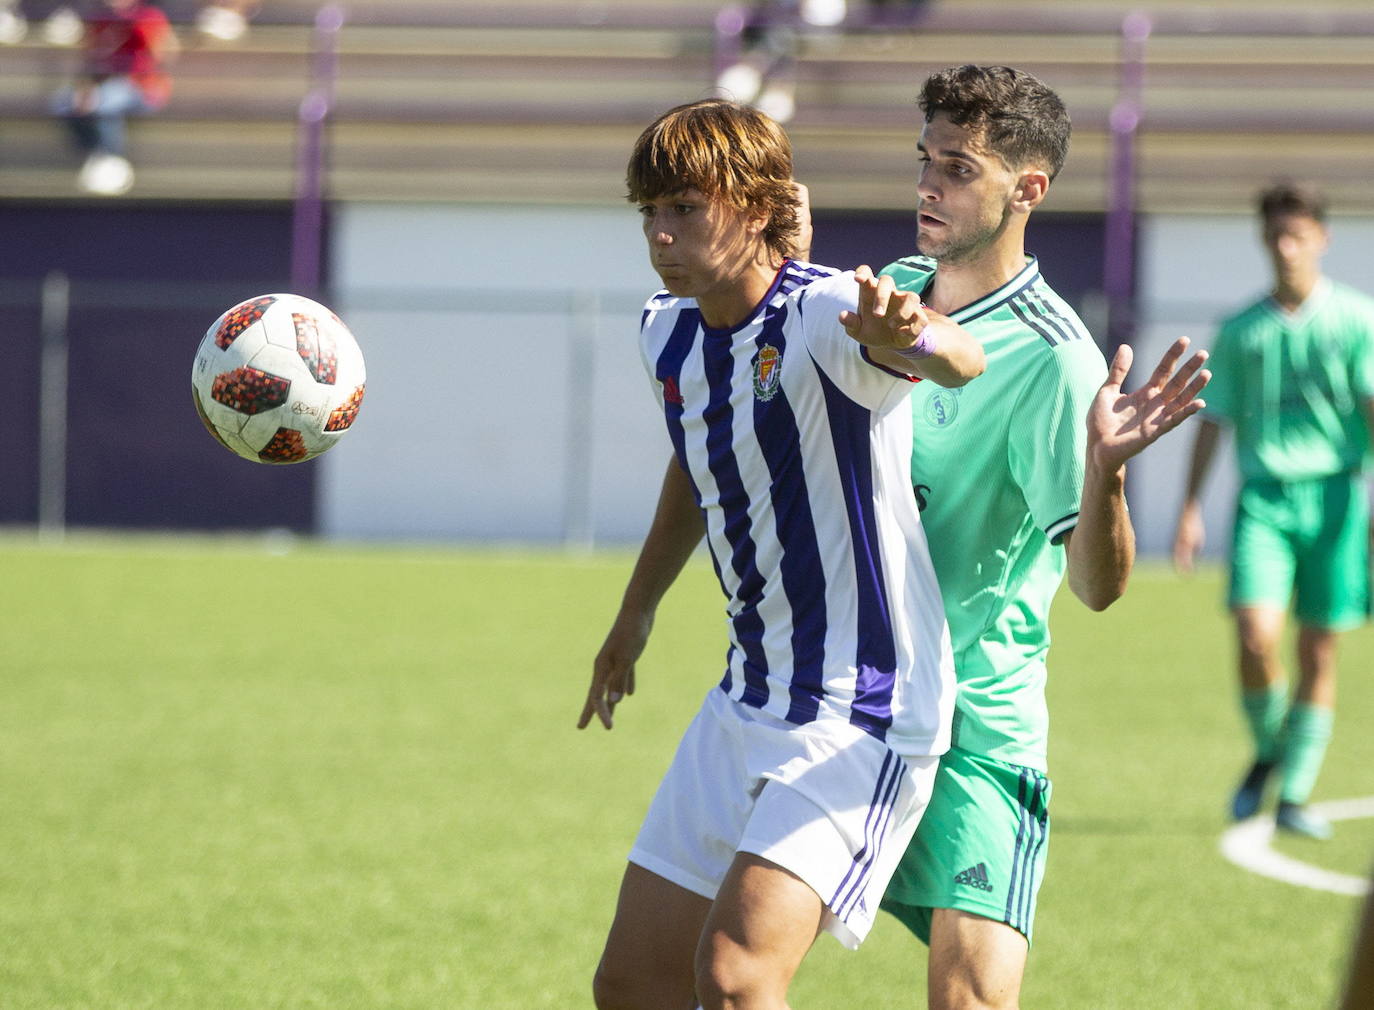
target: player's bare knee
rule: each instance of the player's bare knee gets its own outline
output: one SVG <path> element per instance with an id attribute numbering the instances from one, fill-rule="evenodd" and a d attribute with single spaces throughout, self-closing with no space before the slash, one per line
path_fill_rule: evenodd
<path id="1" fill-rule="evenodd" d="M 618 979 L 610 973 L 606 971 L 604 965 L 599 965 L 593 977 L 592 984 L 593 999 L 596 1010 L 618 1010 L 629 1005 L 627 1001 L 629 994 L 625 991 L 624 980 Z"/>
<path id="2" fill-rule="evenodd" d="M 929 1001 L 929 1010 L 1019 1010 L 1019 993 L 1016 988 L 994 992 L 980 986 L 978 979 L 965 976 L 957 979 L 947 979 L 940 987 L 932 986 Z"/>
<path id="3" fill-rule="evenodd" d="M 707 943 L 698 958 L 696 972 L 696 995 L 704 1010 L 729 1010 L 754 1005 L 758 999 L 770 989 L 770 979 L 764 964 L 741 948 L 728 944 L 711 944 Z"/>
<path id="4" fill-rule="evenodd" d="M 645 992 L 643 979 L 632 974 L 615 971 L 603 963 L 596 969 L 592 985 L 594 1004 L 597 1010 L 641 1010 L 642 1007 L 660 1005 L 653 1002 L 654 996 Z"/>
<path id="5" fill-rule="evenodd" d="M 1266 611 L 1249 608 L 1238 608 L 1235 612 L 1237 639 L 1243 658 L 1266 663 L 1276 657 L 1283 632 L 1283 617 Z"/>
<path id="6" fill-rule="evenodd" d="M 739 1006 L 749 995 L 749 986 L 741 976 L 723 969 L 721 965 L 714 961 L 707 961 L 698 967 L 696 987 L 698 999 L 703 1010 L 722 1010 Z"/>

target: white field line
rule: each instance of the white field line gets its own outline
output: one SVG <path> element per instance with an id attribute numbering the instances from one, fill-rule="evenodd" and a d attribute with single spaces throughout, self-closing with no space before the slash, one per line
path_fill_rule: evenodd
<path id="1" fill-rule="evenodd" d="M 1220 839 L 1220 848 L 1224 856 L 1234 864 L 1257 874 L 1295 885 L 1358 897 L 1370 892 L 1369 878 L 1339 873 L 1314 866 L 1275 851 L 1271 846 L 1275 830 L 1274 818 L 1267 816 L 1256 816 L 1235 825 L 1224 832 Z M 1333 821 L 1374 817 L 1374 796 L 1311 804 L 1311 810 Z"/>

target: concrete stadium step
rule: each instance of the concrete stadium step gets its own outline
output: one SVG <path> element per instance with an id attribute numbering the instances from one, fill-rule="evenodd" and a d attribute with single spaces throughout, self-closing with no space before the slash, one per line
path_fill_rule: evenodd
<path id="1" fill-rule="evenodd" d="M 663 108 L 707 94 L 715 74 L 709 24 L 717 3 L 638 0 L 633 4 L 463 4 L 464 26 L 435 19 L 442 4 L 376 2 L 348 4 L 350 20 L 339 37 L 339 82 L 332 126 L 330 193 L 344 199 L 600 202 L 620 200 L 624 157 L 639 128 Z M 1108 115 L 1119 94 L 1119 24 L 1128 4 L 1025 6 L 942 0 L 921 24 L 882 32 L 858 30 L 805 40 L 797 67 L 798 113 L 791 126 L 799 175 L 810 184 L 818 207 L 905 207 L 912 200 L 917 87 L 928 72 L 955 62 L 1013 62 L 1043 77 L 1063 93 L 1075 119 L 1074 153 L 1055 189 L 1056 210 L 1102 210 L 1107 197 Z M 1266 29 L 1288 7 L 1259 0 L 1211 7 L 1250 11 L 1256 34 L 1157 35 L 1147 49 L 1144 127 L 1138 145 L 1142 207 L 1147 210 L 1243 209 L 1257 182 L 1293 163 L 1326 184 L 1343 208 L 1374 212 L 1374 193 L 1366 193 L 1367 137 L 1373 131 L 1374 43 L 1371 36 L 1284 37 Z M 181 199 L 274 199 L 291 194 L 297 108 L 310 83 L 313 0 L 274 0 L 242 44 L 207 43 L 188 31 L 170 107 L 132 127 L 138 196 Z M 49 96 L 74 63 L 74 52 L 32 43 L 0 49 L 0 197 L 70 194 L 72 158 L 47 111 Z M 1075 18 L 1095 31 L 972 31 L 983 10 L 1054 26 Z M 1287 16 L 1363 18 L 1366 5 L 1337 1 Z M 1194 18 L 1195 8 L 1152 8 L 1159 17 Z M 530 28 L 557 15 L 571 26 Z"/>

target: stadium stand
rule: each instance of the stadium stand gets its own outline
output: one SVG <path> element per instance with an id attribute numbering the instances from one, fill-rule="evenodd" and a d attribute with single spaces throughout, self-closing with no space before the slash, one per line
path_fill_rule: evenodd
<path id="1" fill-rule="evenodd" d="M 716 66 L 718 0 L 618 0 L 611 2 L 410 3 L 363 0 L 347 4 L 347 22 L 338 37 L 338 79 L 330 130 L 329 193 L 336 199 L 553 203 L 610 202 L 620 199 L 623 157 L 639 128 L 665 107 L 708 94 Z M 1374 192 L 1367 187 L 1369 136 L 1374 130 L 1374 16 L 1365 0 L 1307 5 L 1236 1 L 1150 9 L 1155 25 L 1146 50 L 1143 118 L 1138 139 L 1138 207 L 1145 211 L 1246 211 L 1254 188 L 1278 174 L 1300 174 L 1321 183 L 1343 210 L 1374 213 Z M 1120 94 L 1123 3 L 1055 4 L 937 0 L 914 26 L 871 31 L 856 13 L 842 32 L 805 40 L 798 64 L 798 111 L 789 129 L 818 207 L 891 209 L 911 203 L 915 90 L 927 72 L 957 62 L 1009 62 L 1041 75 L 1063 94 L 1076 118 L 1075 152 L 1056 192 L 1056 210 L 1101 211 L 1108 200 L 1110 113 Z M 131 138 L 140 179 L 134 197 L 251 200 L 289 198 L 293 192 L 297 109 L 311 82 L 316 0 L 268 0 L 244 39 L 227 44 L 197 36 L 186 22 L 173 102 L 161 115 L 135 124 Z M 0 198 L 74 198 L 74 160 L 47 111 L 48 97 L 74 62 L 74 52 L 31 36 L 19 44 L 0 47 Z"/>

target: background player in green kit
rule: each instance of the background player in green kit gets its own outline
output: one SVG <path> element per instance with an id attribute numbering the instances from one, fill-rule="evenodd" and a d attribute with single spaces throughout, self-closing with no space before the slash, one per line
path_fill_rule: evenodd
<path id="1" fill-rule="evenodd" d="M 1199 494 L 1214 453 L 1220 420 L 1233 425 L 1241 479 L 1233 533 L 1229 603 L 1237 626 L 1242 706 L 1255 743 L 1253 763 L 1232 800 L 1232 814 L 1239 820 L 1258 812 L 1270 773 L 1281 770 L 1277 826 L 1311 837 L 1328 838 L 1331 825 L 1304 806 L 1316 781 L 1332 730 L 1338 634 L 1366 620 L 1369 606 L 1368 504 L 1362 477 L 1374 419 L 1374 300 L 1322 276 L 1320 263 L 1328 243 L 1324 200 L 1313 190 L 1284 183 L 1265 191 L 1259 200 L 1264 242 L 1274 268 L 1273 292 L 1222 323 L 1212 352 L 1216 378 L 1209 391 L 1208 415 L 1199 427 L 1175 541 L 1175 563 L 1188 571 L 1204 539 Z M 1278 648 L 1291 598 L 1299 627 L 1297 650 L 1299 681 L 1292 700 Z"/>
<path id="2" fill-rule="evenodd" d="M 931 803 L 883 904 L 930 946 L 929 997 L 931 1008 L 1016 1007 L 1046 852 L 1050 783 L 1046 775 L 1047 714 L 1044 695 L 1049 606 L 1066 570 L 1073 592 L 1095 611 L 1107 607 L 1123 593 L 1134 559 L 1134 538 L 1123 493 L 1126 460 L 1202 407 L 1196 395 L 1208 379 L 1199 354 L 1175 370 L 1186 352 L 1186 338 L 1170 348 L 1144 387 L 1126 396 L 1120 390 L 1132 357 L 1123 347 L 1110 367 L 1074 312 L 1046 284 L 1023 246 L 1027 217 L 1043 200 L 1066 155 L 1071 124 L 1058 96 L 1038 80 L 1011 68 L 964 66 L 931 75 L 922 89 L 917 256 L 893 263 L 883 271 L 980 339 L 988 361 L 983 378 L 960 391 L 917 387 L 912 398 L 916 430 L 912 474 L 951 631 L 958 680 L 953 747 L 940 763 Z"/>

